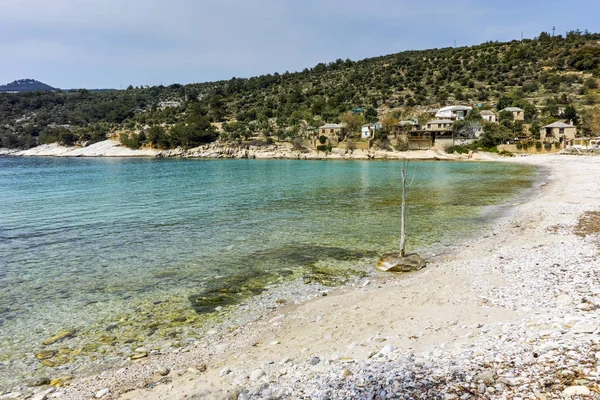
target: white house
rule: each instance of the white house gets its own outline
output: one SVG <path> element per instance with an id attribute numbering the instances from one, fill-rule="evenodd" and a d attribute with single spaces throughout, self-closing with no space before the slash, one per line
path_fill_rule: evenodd
<path id="1" fill-rule="evenodd" d="M 383 125 L 379 122 L 376 123 L 363 125 L 361 129 L 361 138 L 366 139 L 374 137 L 376 131 L 381 129 Z"/>
<path id="2" fill-rule="evenodd" d="M 472 107 L 468 106 L 448 106 L 441 108 L 436 112 L 435 117 L 439 119 L 461 120 L 465 118 L 472 109 Z"/>

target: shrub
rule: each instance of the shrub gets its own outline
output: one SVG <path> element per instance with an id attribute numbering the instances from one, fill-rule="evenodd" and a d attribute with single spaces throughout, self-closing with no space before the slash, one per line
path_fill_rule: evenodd
<path id="1" fill-rule="evenodd" d="M 468 147 L 457 145 L 453 146 L 451 146 L 446 149 L 446 152 L 449 153 L 467 154 L 469 151 Z"/>
<path id="2" fill-rule="evenodd" d="M 536 150 L 541 150 L 542 146 L 542 142 L 538 141 L 537 142 L 536 140 L 535 145 Z"/>
<path id="3" fill-rule="evenodd" d="M 322 134 L 319 138 L 319 142 L 323 145 L 327 142 L 327 137 L 323 135 Z"/>
<path id="4" fill-rule="evenodd" d="M 330 145 L 320 145 L 316 147 L 317 151 L 330 152 L 332 148 Z"/>
<path id="5" fill-rule="evenodd" d="M 544 149 L 549 151 L 550 149 L 551 151 L 552 145 L 552 144 L 547 142 L 545 143 L 544 144 Z"/>
<path id="6" fill-rule="evenodd" d="M 555 142 L 554 144 L 556 149 L 560 149 L 561 147 L 561 143 L 559 142 Z"/>
<path id="7" fill-rule="evenodd" d="M 517 143 L 516 146 L 517 149 L 519 150 L 523 149 L 523 144 L 519 143 Z"/>

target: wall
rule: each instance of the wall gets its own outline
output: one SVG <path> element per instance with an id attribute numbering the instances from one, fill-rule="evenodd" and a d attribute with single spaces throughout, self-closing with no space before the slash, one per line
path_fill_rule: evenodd
<path id="1" fill-rule="evenodd" d="M 347 141 L 343 142 L 340 142 L 338 146 L 339 148 L 347 150 L 350 148 L 350 149 L 363 150 L 369 150 L 370 146 L 369 142 L 367 141 Z"/>
<path id="2" fill-rule="evenodd" d="M 505 151 L 518 154 L 522 153 L 535 154 L 543 154 L 556 153 L 562 150 L 562 148 L 556 148 L 553 144 L 550 150 L 546 150 L 543 145 L 540 150 L 536 149 L 535 145 L 530 146 L 526 149 L 520 149 L 522 150 L 517 149 L 516 145 L 498 145 L 497 147 L 499 151 Z"/>

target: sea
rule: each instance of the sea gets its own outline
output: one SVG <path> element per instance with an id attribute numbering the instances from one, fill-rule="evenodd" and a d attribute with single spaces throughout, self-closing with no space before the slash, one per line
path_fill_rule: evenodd
<path id="1" fill-rule="evenodd" d="M 399 243 L 403 162 L 385 161 L 215 160 L 171 159 L 0 157 L 0 391 L 40 376 L 55 376 L 78 364 L 125 358 L 135 347 L 167 338 L 176 342 L 219 310 L 230 308 L 273 285 L 297 279 L 318 280 L 330 286 L 342 282 L 348 270 L 368 274 L 381 254 L 397 250 Z M 515 204 L 533 193 L 542 173 L 533 167 L 501 162 L 412 162 L 406 166 L 412 184 L 407 190 L 407 250 L 432 255 L 482 234 L 494 220 L 509 211 Z M 63 337 L 51 344 L 41 344 L 56 334 Z"/>

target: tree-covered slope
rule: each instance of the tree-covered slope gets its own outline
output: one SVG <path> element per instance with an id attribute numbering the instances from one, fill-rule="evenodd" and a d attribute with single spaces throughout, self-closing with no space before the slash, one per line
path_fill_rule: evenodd
<path id="1" fill-rule="evenodd" d="M 256 132 L 282 137 L 298 135 L 305 123 L 315 126 L 325 122 L 337 122 L 342 113 L 356 107 L 364 107 L 368 119 L 375 119 L 393 111 L 403 116 L 418 113 L 424 109 L 452 104 L 480 104 L 490 107 L 528 104 L 527 122 L 532 123 L 545 116 L 558 117 L 562 108 L 572 104 L 577 109 L 596 104 L 596 79 L 600 74 L 600 34 L 577 32 L 555 37 L 543 33 L 536 39 L 503 43 L 490 42 L 470 47 L 410 51 L 358 61 L 340 60 L 295 73 L 272 74 L 246 79 L 234 78 L 230 80 L 198 84 L 130 88 L 120 91 L 91 92 L 86 90 L 49 92 L 0 93 L 0 147 L 27 147 L 50 141 L 69 143 L 101 141 L 108 132 L 134 131 L 146 126 L 153 127 L 153 140 L 144 137 L 145 142 L 159 147 L 190 146 L 215 139 L 218 135 L 211 123 L 225 123 L 221 136 L 231 139 L 250 136 Z"/>

